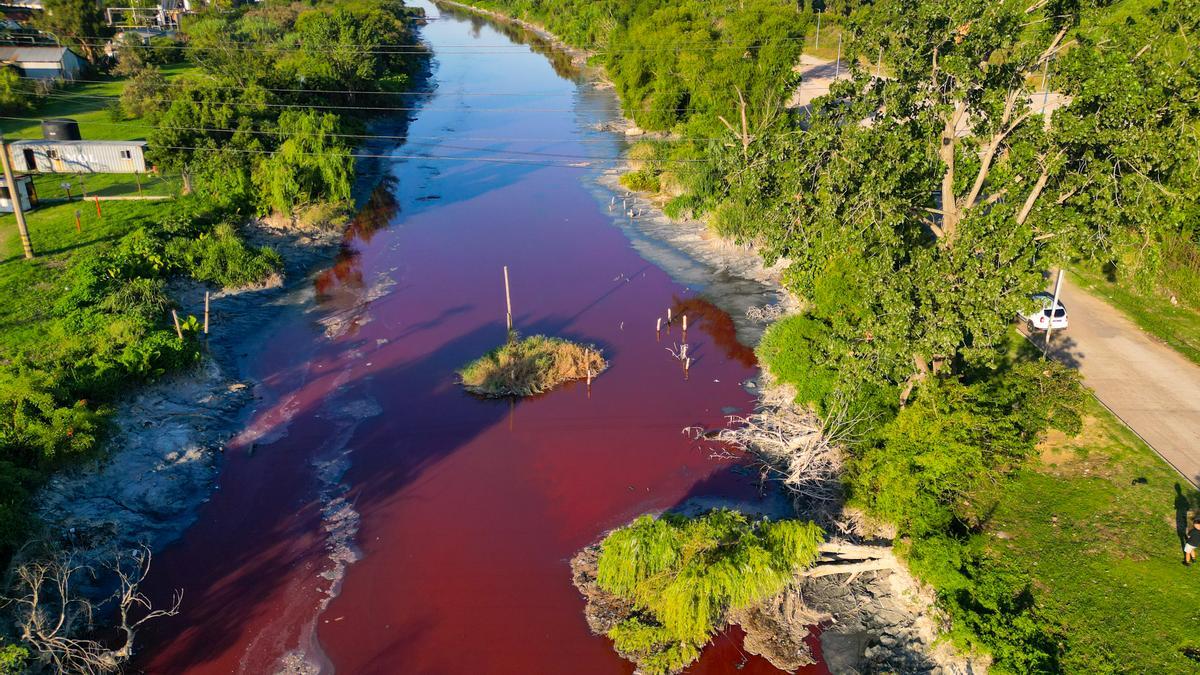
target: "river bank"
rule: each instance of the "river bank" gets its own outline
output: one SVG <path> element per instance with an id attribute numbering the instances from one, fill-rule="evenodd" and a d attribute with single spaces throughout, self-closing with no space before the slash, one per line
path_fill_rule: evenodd
<path id="1" fill-rule="evenodd" d="M 143 388 L 115 405 L 115 429 L 100 460 L 63 472 L 51 479 L 36 498 L 37 512 L 53 539 L 59 539 L 88 559 L 101 558 L 114 548 L 127 550 L 144 543 L 157 552 L 177 539 L 195 521 L 198 507 L 209 499 L 228 444 L 244 425 L 253 403 L 261 399 L 257 382 L 243 376 L 237 361 L 252 346 L 258 329 L 303 304 L 310 270 L 333 257 L 343 237 L 339 225 L 273 226 L 259 219 L 245 225 L 246 238 L 257 246 L 271 246 L 285 262 L 280 275 L 262 286 L 211 295 L 211 332 L 203 361 L 193 370 L 176 374 Z M 205 288 L 202 284 L 177 282 L 170 287 L 171 296 L 184 308 L 203 307 Z"/>

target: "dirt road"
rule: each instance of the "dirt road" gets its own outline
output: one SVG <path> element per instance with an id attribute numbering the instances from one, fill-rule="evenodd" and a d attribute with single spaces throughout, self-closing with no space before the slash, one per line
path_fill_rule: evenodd
<path id="1" fill-rule="evenodd" d="M 1064 333 L 1054 336 L 1052 355 L 1079 369 L 1087 385 L 1093 389 L 1100 400 L 1193 484 L 1200 485 L 1200 367 L 1143 331 L 1121 312 L 1080 287 L 1068 273 L 1061 299 L 1069 311 L 1070 327 Z M 1040 346 L 1042 337 L 1035 338 Z"/>

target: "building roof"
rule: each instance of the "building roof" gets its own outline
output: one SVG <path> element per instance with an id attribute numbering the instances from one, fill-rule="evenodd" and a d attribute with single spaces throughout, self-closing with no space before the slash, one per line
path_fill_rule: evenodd
<path id="1" fill-rule="evenodd" d="M 69 49 L 61 46 L 0 46 L 0 61 L 33 62 L 61 62 Z"/>
<path id="2" fill-rule="evenodd" d="M 111 140 L 60 140 L 30 139 L 28 140 L 15 140 L 8 143 L 9 147 L 30 146 L 65 145 L 78 145 L 80 144 L 98 146 L 116 146 L 127 147 L 132 145 L 146 147 L 147 141 L 131 140 L 127 141 Z"/>

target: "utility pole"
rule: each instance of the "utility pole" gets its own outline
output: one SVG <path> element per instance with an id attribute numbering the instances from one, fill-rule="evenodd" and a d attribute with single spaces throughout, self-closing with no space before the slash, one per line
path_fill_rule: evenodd
<path id="1" fill-rule="evenodd" d="M 33 260 L 34 254 L 25 219 L 18 187 L 15 181 L 10 165 L 8 149 L 2 133 L 0 133 L 0 164 L 2 164 L 3 172 L 10 198 L 10 202 L 13 206 L 25 258 Z"/>
<path id="2" fill-rule="evenodd" d="M 1046 116 L 1046 110 L 1048 106 L 1049 86 L 1048 78 L 1049 74 L 1049 70 L 1050 58 L 1047 58 L 1044 65 L 1042 81 L 1043 97 L 1043 108 L 1041 113 Z"/>
<path id="3" fill-rule="evenodd" d="M 822 12 L 818 12 L 815 43 L 814 50 L 819 49 L 820 45 L 821 20 L 822 16 Z"/>
<path id="4" fill-rule="evenodd" d="M 840 64 L 842 49 L 842 36 L 839 32 L 838 48 L 837 53 L 837 58 L 835 68 L 835 74 L 834 81 L 835 84 L 840 75 Z"/>
<path id="5" fill-rule="evenodd" d="M 1045 335 L 1045 347 L 1044 354 L 1048 354 L 1049 350 L 1054 318 L 1059 306 L 1060 294 L 1062 285 L 1064 278 L 1064 270 L 1059 268 L 1052 304 L 1050 310 L 1050 315 Z"/>

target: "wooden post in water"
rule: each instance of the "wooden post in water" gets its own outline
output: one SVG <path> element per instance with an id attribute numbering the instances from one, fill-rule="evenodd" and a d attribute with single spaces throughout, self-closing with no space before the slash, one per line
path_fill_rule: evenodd
<path id="1" fill-rule="evenodd" d="M 686 315 L 682 315 L 682 329 L 685 334 L 686 334 L 688 324 Z"/>
<path id="2" fill-rule="evenodd" d="M 505 287 L 506 303 L 507 311 L 506 315 L 507 321 L 507 328 L 510 334 L 513 329 L 513 325 L 511 301 L 510 286 L 509 282 L 508 267 L 504 265 L 503 270 Z"/>
<path id="3" fill-rule="evenodd" d="M 183 339 L 183 335 L 178 315 L 176 310 L 172 309 L 172 315 L 175 329 L 177 333 L 178 338 L 182 341 Z"/>
<path id="4" fill-rule="evenodd" d="M 662 319 L 663 318 L 659 317 L 656 320 L 656 333 L 662 332 L 661 331 Z"/>
<path id="5" fill-rule="evenodd" d="M 203 330 L 206 337 L 209 333 L 210 302 L 210 292 L 206 291 L 205 295 L 204 322 Z"/>
<path id="6" fill-rule="evenodd" d="M 672 322 L 673 318 L 672 317 L 672 312 L 671 308 L 667 308 L 667 322 L 668 326 L 670 326 Z"/>

